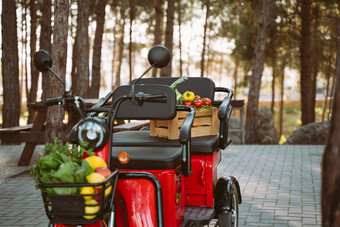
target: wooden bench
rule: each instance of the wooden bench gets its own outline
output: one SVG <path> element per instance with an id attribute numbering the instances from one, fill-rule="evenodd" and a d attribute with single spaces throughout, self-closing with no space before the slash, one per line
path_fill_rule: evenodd
<path id="1" fill-rule="evenodd" d="M 0 139 L 2 144 L 16 144 L 25 143 L 25 145 L 20 158 L 18 162 L 18 166 L 24 166 L 29 164 L 36 145 L 46 143 L 45 136 L 45 125 L 47 114 L 47 106 L 42 103 L 34 103 L 27 106 L 37 112 L 34 123 L 26 126 L 22 126 L 7 128 L 0 129 Z M 133 122 L 114 126 L 114 132 L 128 130 L 138 130 L 143 127 L 148 125 L 150 122 Z M 71 129 L 74 124 L 71 123 L 66 129 Z M 87 104 L 91 106 L 91 102 L 87 100 Z M 118 124 L 124 122 L 117 122 Z"/>
<path id="2" fill-rule="evenodd" d="M 40 132 L 33 133 L 31 132 L 33 125 L 34 124 L 27 124 L 29 125 L 4 128 L 0 129 L 0 140 L 2 145 L 15 145 L 20 144 L 25 142 L 36 141 L 40 141 L 42 144 L 44 141 L 44 137 L 43 133 L 38 133 Z"/>

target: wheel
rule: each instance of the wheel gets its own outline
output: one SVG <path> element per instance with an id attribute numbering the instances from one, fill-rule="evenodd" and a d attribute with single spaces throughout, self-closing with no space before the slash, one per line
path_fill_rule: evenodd
<path id="1" fill-rule="evenodd" d="M 239 205 L 237 191 L 234 185 L 233 184 L 232 191 L 232 202 L 231 211 L 227 213 L 222 213 L 218 214 L 218 221 L 216 226 L 223 227 L 238 227 L 238 220 L 239 218 L 238 203 Z"/>

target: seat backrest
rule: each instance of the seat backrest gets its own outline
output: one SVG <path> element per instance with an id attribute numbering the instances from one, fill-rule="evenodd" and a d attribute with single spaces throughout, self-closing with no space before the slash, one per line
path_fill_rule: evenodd
<path id="1" fill-rule="evenodd" d="M 205 77 L 188 77 L 188 80 L 185 81 L 178 86 L 178 91 L 183 94 L 186 91 L 191 91 L 195 94 L 199 95 L 203 98 L 210 98 L 213 102 L 214 98 L 214 95 L 215 85 L 214 81 L 209 78 Z M 169 85 L 169 86 L 179 78 L 180 77 L 157 77 L 155 78 L 143 78 L 138 81 L 137 84 L 162 84 Z"/>
<path id="2" fill-rule="evenodd" d="M 135 94 L 141 92 L 145 94 L 160 95 L 164 95 L 165 97 L 160 99 L 148 100 L 141 102 L 133 101 L 130 99 L 124 99 L 121 104 L 120 104 L 116 115 L 116 119 L 139 120 L 168 120 L 173 119 L 176 115 L 176 96 L 174 90 L 170 87 L 166 85 L 162 84 L 147 84 L 143 85 L 137 84 L 134 87 Z M 113 95 L 113 104 L 122 97 L 130 95 L 132 89 L 132 85 L 124 85 L 116 88 Z"/>

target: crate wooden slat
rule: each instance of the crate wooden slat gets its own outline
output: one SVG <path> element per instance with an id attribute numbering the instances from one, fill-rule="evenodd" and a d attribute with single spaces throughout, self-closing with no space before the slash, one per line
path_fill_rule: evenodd
<path id="1" fill-rule="evenodd" d="M 191 132 L 191 136 L 194 137 L 213 135 L 217 135 L 218 131 L 218 118 L 217 114 L 219 109 L 215 108 L 209 109 L 202 109 L 196 112 L 195 118 Z M 179 138 L 179 130 L 183 123 L 188 112 L 184 111 L 178 111 L 176 117 L 171 120 L 150 120 L 150 136 L 166 138 L 170 140 L 175 140 Z"/>

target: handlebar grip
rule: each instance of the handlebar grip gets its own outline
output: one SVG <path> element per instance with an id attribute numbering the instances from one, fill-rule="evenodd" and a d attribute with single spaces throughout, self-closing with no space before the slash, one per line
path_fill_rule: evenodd
<path id="1" fill-rule="evenodd" d="M 166 102 L 166 96 L 163 94 L 151 94 L 140 92 L 139 92 L 133 96 L 132 96 L 129 98 L 135 99 L 142 102 L 144 101 L 149 102 Z"/>
<path id="2" fill-rule="evenodd" d="M 41 103 L 43 103 L 47 106 L 49 106 L 58 105 L 61 101 L 62 103 L 62 98 L 60 97 L 56 98 L 49 98 L 42 101 Z"/>
<path id="3" fill-rule="evenodd" d="M 71 97 L 60 97 L 52 98 L 48 98 L 40 102 L 41 103 L 45 104 L 47 106 L 51 106 L 55 105 L 64 104 L 70 103 L 74 101 L 74 97 L 73 96 Z"/>

